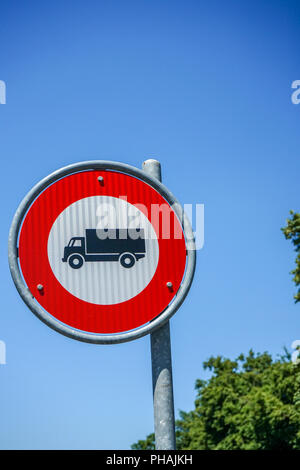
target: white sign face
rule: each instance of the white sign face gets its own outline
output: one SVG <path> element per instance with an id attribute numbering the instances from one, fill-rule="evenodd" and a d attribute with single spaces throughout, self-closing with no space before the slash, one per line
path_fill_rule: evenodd
<path id="1" fill-rule="evenodd" d="M 92 196 L 81 199 L 70 205 L 57 217 L 50 231 L 48 241 L 48 259 L 54 275 L 59 282 L 69 293 L 82 300 L 93 304 L 104 305 L 120 304 L 134 297 L 144 290 L 154 276 L 159 258 L 159 246 L 155 230 L 147 217 L 136 207 L 123 199 L 109 196 Z M 129 228 L 131 236 L 128 244 L 124 238 Z M 110 235 L 106 236 L 104 230 L 108 228 Z"/>

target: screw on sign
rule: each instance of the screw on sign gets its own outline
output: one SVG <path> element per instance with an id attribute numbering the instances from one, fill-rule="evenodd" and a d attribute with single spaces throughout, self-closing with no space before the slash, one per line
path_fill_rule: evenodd
<path id="1" fill-rule="evenodd" d="M 161 328 L 181 305 L 191 285 L 195 267 L 195 249 L 192 229 L 179 203 L 163 184 L 149 172 L 116 162 L 104 161 L 89 161 L 68 166 L 53 173 L 38 183 L 27 195 L 21 203 L 13 220 L 9 236 L 9 261 L 11 273 L 18 291 L 29 308 L 46 324 L 65 335 L 79 340 L 94 343 L 117 343 L 134 339 Z"/>

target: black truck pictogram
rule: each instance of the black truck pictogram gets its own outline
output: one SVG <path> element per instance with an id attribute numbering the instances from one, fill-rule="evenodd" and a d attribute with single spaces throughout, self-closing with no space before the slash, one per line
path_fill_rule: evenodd
<path id="1" fill-rule="evenodd" d="M 68 262 L 73 269 L 77 269 L 81 268 L 84 262 L 105 261 L 119 261 L 124 268 L 129 268 L 133 267 L 136 261 L 145 257 L 146 250 L 145 246 L 144 229 L 120 229 L 86 229 L 85 237 L 72 237 L 67 246 L 64 247 L 64 255 L 62 259 L 63 262 Z"/>

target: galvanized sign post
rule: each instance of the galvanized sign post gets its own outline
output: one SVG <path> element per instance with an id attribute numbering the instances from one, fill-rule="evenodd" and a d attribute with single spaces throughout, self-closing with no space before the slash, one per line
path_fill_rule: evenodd
<path id="1" fill-rule="evenodd" d="M 19 294 L 33 313 L 47 325 L 66 336 L 85 342 L 100 344 L 120 343 L 136 339 L 150 333 L 151 339 L 156 449 L 175 449 L 173 394 L 169 320 L 181 305 L 190 288 L 194 273 L 196 257 L 194 238 L 191 226 L 180 204 L 161 182 L 160 164 L 155 160 L 147 160 L 143 165 L 143 170 L 121 163 L 108 161 L 88 161 L 74 164 L 56 171 L 41 181 L 27 194 L 17 210 L 10 229 L 8 251 L 11 274 Z M 166 207 L 173 224 L 166 237 L 159 218 L 152 209 Z"/>
<path id="2" fill-rule="evenodd" d="M 172 369 L 170 330 L 169 320 L 165 324 L 151 334 L 151 349 L 152 369 L 153 391 L 154 417 L 155 445 L 157 450 L 172 450 L 176 449 L 175 431 L 174 407 Z M 143 170 L 161 182 L 161 168 L 160 163 L 156 160 L 149 159 L 143 163 Z"/>

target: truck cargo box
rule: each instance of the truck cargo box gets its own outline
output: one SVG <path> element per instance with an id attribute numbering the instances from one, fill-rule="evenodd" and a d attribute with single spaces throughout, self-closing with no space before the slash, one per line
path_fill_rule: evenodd
<path id="1" fill-rule="evenodd" d="M 86 229 L 86 254 L 99 253 L 122 253 L 126 252 L 137 253 L 145 253 L 145 245 L 144 232 L 143 228 L 138 231 L 135 229 Z"/>

